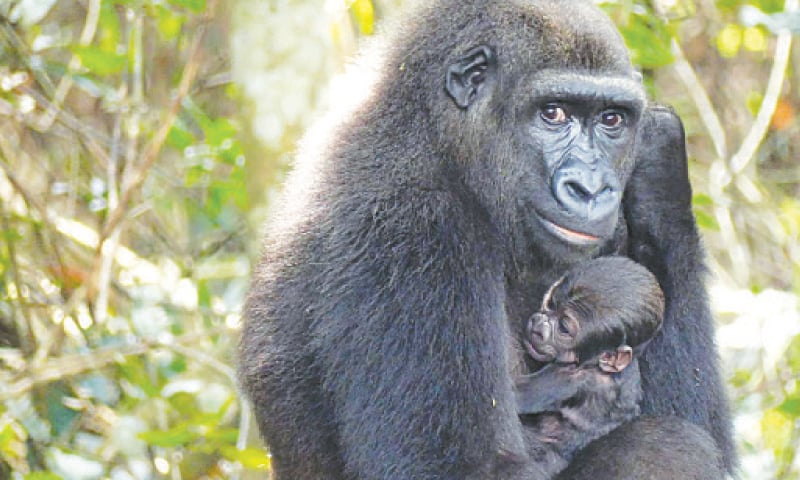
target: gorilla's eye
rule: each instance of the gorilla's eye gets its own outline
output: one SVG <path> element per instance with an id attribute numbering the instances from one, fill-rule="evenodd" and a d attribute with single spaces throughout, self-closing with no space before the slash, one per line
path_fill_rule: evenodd
<path id="1" fill-rule="evenodd" d="M 607 128 L 614 129 L 618 128 L 623 125 L 624 120 L 624 116 L 620 112 L 614 111 L 606 111 L 601 114 L 600 118 L 600 122 L 603 126 Z"/>
<path id="2" fill-rule="evenodd" d="M 545 105 L 541 110 L 540 115 L 543 120 L 548 123 L 553 125 L 565 123 L 568 119 L 568 115 L 564 108 L 558 105 L 549 104 L 551 105 Z"/>
<path id="3" fill-rule="evenodd" d="M 570 332 L 567 318 L 562 316 L 559 320 L 558 325 L 558 330 L 559 334 L 566 336 L 570 336 Z"/>

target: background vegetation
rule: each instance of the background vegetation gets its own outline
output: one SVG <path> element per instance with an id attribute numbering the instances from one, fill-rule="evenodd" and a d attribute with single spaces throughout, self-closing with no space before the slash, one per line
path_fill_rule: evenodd
<path id="1" fill-rule="evenodd" d="M 262 478 L 270 463 L 250 426 L 250 411 L 236 393 L 233 359 L 242 301 L 269 200 L 286 169 L 299 135 L 325 103 L 330 81 L 359 43 L 403 2 L 386 0 L 240 0 L 233 5 L 217 0 L 0 0 L 0 478 L 61 479 Z M 706 239 L 710 269 L 709 284 L 719 324 L 719 339 L 734 408 L 745 479 L 798 478 L 800 435 L 800 241 L 799 95 L 798 0 L 664 0 L 656 3 L 622 0 L 602 4 L 622 31 L 654 99 L 674 105 L 687 124 L 696 214 Z"/>

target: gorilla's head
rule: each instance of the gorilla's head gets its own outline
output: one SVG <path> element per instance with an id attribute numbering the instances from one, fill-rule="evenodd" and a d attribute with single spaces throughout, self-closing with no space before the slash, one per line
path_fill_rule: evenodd
<path id="1" fill-rule="evenodd" d="M 621 37 L 605 14 L 579 0 L 535 0 L 512 2 L 475 2 L 443 14 L 441 6 L 433 5 L 418 26 L 407 26 L 405 38 L 415 38 L 415 44 L 399 44 L 397 59 L 398 86 L 418 90 L 403 92 L 402 97 L 420 101 L 417 110 L 430 115 L 445 157 L 463 176 L 463 181 L 478 198 L 515 254 L 542 253 L 553 259 L 566 260 L 592 255 L 613 236 L 621 217 L 621 197 L 633 166 L 629 156 L 646 97 L 638 73 L 633 70 Z M 431 92 L 430 85 L 442 85 Z"/>

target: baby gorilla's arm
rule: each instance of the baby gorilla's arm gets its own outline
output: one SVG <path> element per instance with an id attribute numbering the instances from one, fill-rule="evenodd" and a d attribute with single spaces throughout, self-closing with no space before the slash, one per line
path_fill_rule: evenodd
<path id="1" fill-rule="evenodd" d="M 535 414 L 550 411 L 558 411 L 565 401 L 586 389 L 589 379 L 588 372 L 577 369 L 575 365 L 567 365 L 551 363 L 534 373 L 518 377 L 515 382 L 515 392 L 518 414 Z"/>

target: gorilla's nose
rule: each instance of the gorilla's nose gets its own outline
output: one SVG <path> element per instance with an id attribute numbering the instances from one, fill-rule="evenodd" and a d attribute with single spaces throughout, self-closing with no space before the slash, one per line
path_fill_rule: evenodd
<path id="1" fill-rule="evenodd" d="M 616 177 L 610 169 L 596 164 L 588 164 L 578 159 L 573 158 L 565 162 L 557 171 L 553 177 L 552 184 L 553 192 L 556 199 L 562 206 L 572 214 L 585 219 L 591 222 L 603 220 L 612 215 L 616 216 L 621 196 L 621 187 Z"/>
<path id="2" fill-rule="evenodd" d="M 537 312 L 532 318 L 532 322 L 529 326 L 529 333 L 534 340 L 540 342 L 550 339 L 552 327 L 549 321 L 545 315 Z"/>

